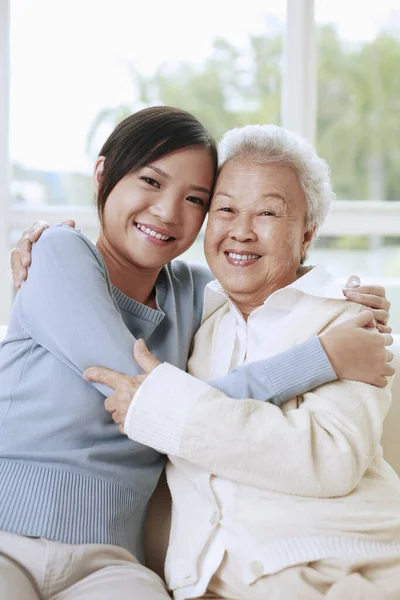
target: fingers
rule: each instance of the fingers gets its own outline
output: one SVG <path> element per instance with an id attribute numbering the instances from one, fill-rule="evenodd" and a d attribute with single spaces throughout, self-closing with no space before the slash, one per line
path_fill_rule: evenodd
<path id="1" fill-rule="evenodd" d="M 43 221 L 37 221 L 27 230 L 23 234 L 16 247 L 12 252 L 11 257 L 11 264 L 13 275 L 14 283 L 17 288 L 19 288 L 28 275 L 28 268 L 31 262 L 32 243 L 36 242 L 40 237 L 44 230 L 48 228 L 49 224 Z"/>
<path id="2" fill-rule="evenodd" d="M 118 385 L 120 385 L 126 381 L 126 377 L 125 375 L 104 367 L 91 367 L 84 371 L 83 375 L 86 380 L 90 382 L 95 382 L 103 384 L 114 389 L 116 389 Z"/>
<path id="3" fill-rule="evenodd" d="M 45 230 L 51 226 L 46 222 L 44 221 L 36 221 L 32 226 L 25 234 L 32 243 L 36 242 L 40 237 Z"/>
<path id="4" fill-rule="evenodd" d="M 114 395 L 110 395 L 112 396 L 107 397 L 104 403 L 105 410 L 110 413 L 112 414 L 113 413 L 116 411 L 116 404 L 114 399 Z"/>
<path id="5" fill-rule="evenodd" d="M 387 363 L 384 367 L 383 371 L 383 375 L 387 377 L 390 377 L 394 375 L 395 374 L 395 370 L 393 366 L 389 363 Z"/>
<path id="6" fill-rule="evenodd" d="M 381 286 L 371 285 L 361 285 L 355 290 L 353 289 L 352 291 L 356 291 L 360 293 L 378 296 L 384 298 L 385 298 L 386 292 L 385 288 Z M 345 286 L 345 290 L 347 287 L 349 286 Z"/>
<path id="7" fill-rule="evenodd" d="M 385 388 L 388 382 L 386 377 L 382 375 L 382 376 L 379 377 L 375 385 L 380 388 Z"/>
<path id="8" fill-rule="evenodd" d="M 394 353 L 389 350 L 386 350 L 386 362 L 389 363 L 393 360 L 394 356 Z"/>
<path id="9" fill-rule="evenodd" d="M 372 311 L 365 308 L 359 312 L 356 316 L 349 320 L 350 322 L 352 321 L 355 327 L 374 327 L 375 325 L 374 317 Z"/>
<path id="10" fill-rule="evenodd" d="M 367 294 L 375 297 L 382 298 L 382 309 L 388 312 L 390 311 L 391 303 L 386 297 L 386 289 L 381 286 L 368 285 L 364 286 L 360 286 L 356 291 L 362 294 Z"/>
<path id="11" fill-rule="evenodd" d="M 12 269 L 12 273 L 15 286 L 19 288 L 24 280 L 26 280 L 27 276 L 27 268 L 23 265 L 28 263 L 24 256 L 20 251 L 18 247 L 13 249 L 11 254 L 10 263 Z"/>
<path id="12" fill-rule="evenodd" d="M 62 221 L 62 224 L 66 225 L 72 228 L 75 228 L 76 226 L 76 225 L 75 221 L 71 219 L 66 219 L 68 220 Z"/>
<path id="13" fill-rule="evenodd" d="M 375 322 L 376 320 L 376 324 L 380 324 L 386 326 L 387 323 L 389 318 L 389 314 L 386 310 L 380 309 L 374 309 L 368 308 L 372 312 Z M 362 310 L 366 310 L 368 309 L 364 309 Z"/>
<path id="14" fill-rule="evenodd" d="M 126 414 L 118 410 L 117 403 L 116 394 L 113 394 L 105 400 L 104 404 L 106 411 L 110 413 L 114 422 L 118 425 L 119 430 L 121 434 L 125 434 L 124 427 L 125 415 Z"/>
<path id="15" fill-rule="evenodd" d="M 380 333 L 389 334 L 393 333 L 392 332 L 392 328 L 390 326 L 386 326 L 379 324 L 378 323 L 377 328 Z"/>
<path id="16" fill-rule="evenodd" d="M 374 302 L 380 305 L 378 306 L 369 305 L 373 308 L 381 308 L 388 311 L 390 310 L 391 303 L 387 300 L 386 295 L 386 290 L 383 286 L 370 285 L 366 285 L 360 286 L 356 289 L 349 287 L 346 285 L 343 290 L 343 292 L 347 297 L 347 293 L 356 293 L 369 296 L 374 297 Z"/>
<path id="17" fill-rule="evenodd" d="M 372 295 L 367 293 L 360 293 L 358 290 L 356 291 L 349 289 L 343 289 L 344 294 L 348 300 L 364 305 L 370 308 L 384 310 L 388 310 L 390 307 L 390 303 L 386 299 L 376 295 Z"/>
<path id="18" fill-rule="evenodd" d="M 361 282 L 359 277 L 355 275 L 353 275 L 349 277 L 344 287 L 347 288 L 356 288 L 360 286 Z"/>
<path id="19" fill-rule="evenodd" d="M 12 270 L 12 274 L 15 287 L 19 289 L 22 283 L 27 277 L 27 269 L 22 265 L 21 258 L 18 248 L 14 248 L 10 255 L 10 266 Z"/>
<path id="20" fill-rule="evenodd" d="M 145 373 L 151 373 L 160 363 L 149 351 L 143 339 L 138 339 L 134 346 L 134 357 L 136 361 Z"/>
<path id="21" fill-rule="evenodd" d="M 29 261 L 30 262 L 32 243 L 30 239 L 30 233 L 25 233 L 18 242 L 16 246 L 15 251 L 19 253 L 21 261 L 26 267 Z"/>
<path id="22" fill-rule="evenodd" d="M 392 335 L 388 334 L 383 334 L 384 341 L 384 345 L 386 346 L 390 346 L 394 343 L 394 339 L 393 339 Z"/>

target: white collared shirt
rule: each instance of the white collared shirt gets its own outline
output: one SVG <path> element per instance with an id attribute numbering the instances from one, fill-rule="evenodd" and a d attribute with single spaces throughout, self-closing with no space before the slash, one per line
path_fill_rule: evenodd
<path id="1" fill-rule="evenodd" d="M 284 328 L 293 308 L 298 302 L 301 295 L 306 294 L 335 299 L 344 299 L 340 284 L 334 280 L 323 266 L 317 266 L 291 284 L 275 292 L 265 300 L 263 304 L 252 311 L 247 321 L 216 279 L 206 286 L 202 321 L 228 301 L 229 308 L 220 321 L 212 359 L 213 370 L 209 377 L 215 378 L 224 376 L 237 366 L 260 359 L 260 349 L 268 338 L 267 347 L 271 346 L 270 340 L 280 336 L 280 331 Z M 204 594 L 209 582 L 221 563 L 226 549 L 238 556 L 257 556 L 257 548 L 245 530 L 235 518 L 235 484 L 229 480 L 211 476 L 210 484 L 220 511 L 218 531 L 209 542 L 207 551 L 201 556 L 199 570 L 201 577 L 195 586 L 190 591 L 191 597 Z M 256 559 L 250 562 L 250 569 L 256 577 L 260 575 L 261 566 Z"/>

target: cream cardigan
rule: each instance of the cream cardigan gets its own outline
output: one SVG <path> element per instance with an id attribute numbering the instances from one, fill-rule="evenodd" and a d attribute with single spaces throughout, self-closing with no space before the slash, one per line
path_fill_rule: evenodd
<path id="1" fill-rule="evenodd" d="M 252 400 L 232 400 L 203 382 L 167 364 L 161 364 L 145 381 L 130 408 L 125 423 L 125 430 L 129 437 L 169 454 L 171 462 L 167 472 L 174 505 L 170 542 L 165 575 L 177 598 L 190 597 L 185 590 L 196 584 L 198 559 L 219 526 L 218 506 L 210 489 L 210 474 L 235 482 L 235 513 L 245 536 L 254 541 L 254 555 L 249 557 L 244 574 L 249 584 L 262 574 L 272 573 L 294 564 L 343 554 L 344 548 L 354 554 L 365 555 L 364 541 L 382 543 L 400 542 L 400 485 L 398 477 L 382 458 L 380 443 L 383 421 L 390 405 L 390 390 L 350 381 L 339 381 L 327 384 L 285 404 L 282 408 Z M 300 292 L 291 314 L 292 324 L 261 346 L 259 358 L 282 351 L 340 322 L 360 310 L 359 306 L 339 299 L 342 291 L 328 280 L 320 297 Z M 221 319 L 229 307 L 225 302 L 208 315 L 195 339 L 195 347 L 190 362 L 190 374 L 206 380 L 212 371 L 213 348 Z M 290 291 L 281 289 L 282 301 Z"/>

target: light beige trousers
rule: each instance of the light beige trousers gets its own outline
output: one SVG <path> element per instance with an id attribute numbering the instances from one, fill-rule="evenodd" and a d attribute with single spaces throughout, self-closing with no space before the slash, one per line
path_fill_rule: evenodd
<path id="1" fill-rule="evenodd" d="M 163 581 L 154 573 L 142 565 L 125 549 L 110 545 L 91 544 L 87 545 L 73 545 L 54 542 L 41 538 L 32 538 L 0 532 L 0 600 L 171 600 Z"/>
<path id="2" fill-rule="evenodd" d="M 246 585 L 237 577 L 238 570 L 234 560 L 225 556 L 221 566 L 211 581 L 207 593 L 203 598 L 211 599 L 238 600 L 394 600 L 400 600 L 400 557 L 388 557 L 358 561 L 324 560 L 285 569 L 274 575 L 261 577 L 253 585 Z"/>

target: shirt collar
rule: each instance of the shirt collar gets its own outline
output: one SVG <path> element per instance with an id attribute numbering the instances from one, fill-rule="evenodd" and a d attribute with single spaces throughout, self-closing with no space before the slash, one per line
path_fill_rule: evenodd
<path id="1" fill-rule="evenodd" d="M 275 292 L 270 297 L 265 300 L 264 305 L 269 298 L 278 294 L 283 296 L 287 294 L 287 290 L 297 290 L 305 294 L 322 298 L 339 299 L 344 300 L 341 285 L 327 270 L 324 266 L 319 265 L 312 268 L 293 283 Z M 205 288 L 204 304 L 202 322 L 208 318 L 228 301 L 230 306 L 238 311 L 221 285 L 217 280 L 213 280 Z"/>

